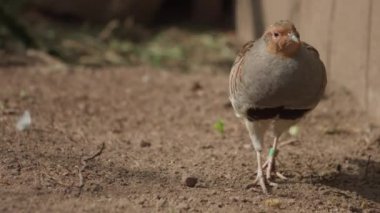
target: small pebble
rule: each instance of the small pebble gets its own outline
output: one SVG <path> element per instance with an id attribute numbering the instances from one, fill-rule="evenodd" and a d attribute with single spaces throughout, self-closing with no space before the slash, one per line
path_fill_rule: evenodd
<path id="1" fill-rule="evenodd" d="M 147 141 L 143 140 L 140 142 L 140 147 L 144 148 L 152 146 L 151 145 L 151 143 Z"/>
<path id="2" fill-rule="evenodd" d="M 184 196 L 179 196 L 178 199 L 181 200 L 186 200 L 188 199 Z"/>
<path id="3" fill-rule="evenodd" d="M 144 205 L 144 204 L 147 200 L 144 198 L 140 198 L 137 202 L 138 204 L 143 205 Z"/>
<path id="4" fill-rule="evenodd" d="M 167 204 L 167 200 L 165 199 L 162 199 L 158 200 L 156 205 L 157 205 L 158 208 L 162 208 L 166 206 Z"/>
<path id="5" fill-rule="evenodd" d="M 233 202 L 238 202 L 239 201 L 239 197 L 235 196 L 231 197 L 230 196 L 230 200 Z"/>
<path id="6" fill-rule="evenodd" d="M 341 172 L 342 167 L 339 163 L 336 167 L 337 172 Z"/>
<path id="7" fill-rule="evenodd" d="M 176 207 L 180 210 L 189 210 L 190 208 L 190 206 L 186 203 L 181 203 Z"/>
<path id="8" fill-rule="evenodd" d="M 193 91 L 198 91 L 203 89 L 202 85 L 198 82 L 193 82 L 191 89 Z"/>
<path id="9" fill-rule="evenodd" d="M 191 187 L 195 187 L 196 183 L 197 185 L 198 179 L 196 177 L 190 176 L 185 176 L 182 181 L 185 186 Z"/>
<path id="10" fill-rule="evenodd" d="M 257 184 L 249 183 L 251 184 L 247 184 L 245 187 L 246 190 L 247 188 L 247 190 L 255 187 L 256 185 Z"/>

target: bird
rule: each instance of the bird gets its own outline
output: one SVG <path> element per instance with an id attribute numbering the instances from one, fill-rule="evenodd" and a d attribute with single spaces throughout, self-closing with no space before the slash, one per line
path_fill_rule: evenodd
<path id="1" fill-rule="evenodd" d="M 287 178 L 275 170 L 275 159 L 278 153 L 277 145 L 282 134 L 318 105 L 324 93 L 327 82 L 326 70 L 317 50 L 312 46 L 300 39 L 300 35 L 292 22 L 288 20 L 280 20 L 267 27 L 261 37 L 254 41 L 250 41 L 243 46 L 238 54 L 231 68 L 229 79 L 229 99 L 236 116 L 242 119 L 248 131 L 251 142 L 256 153 L 257 161 L 257 174 L 254 183 L 261 186 L 263 193 L 268 194 L 267 186 L 277 186 L 278 184 L 271 180 L 274 174 L 285 180 Z M 261 159 L 265 134 L 270 128 L 273 132 L 274 140 L 266 161 L 263 165 Z M 266 167 L 266 174 L 262 173 Z"/>

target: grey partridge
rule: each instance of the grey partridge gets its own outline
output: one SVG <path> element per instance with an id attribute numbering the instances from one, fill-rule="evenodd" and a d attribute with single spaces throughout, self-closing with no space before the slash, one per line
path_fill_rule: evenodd
<path id="1" fill-rule="evenodd" d="M 268 27 L 262 36 L 258 40 L 249 42 L 243 46 L 236 59 L 233 65 L 230 73 L 229 84 L 230 100 L 237 117 L 243 119 L 252 143 L 257 155 L 257 165 L 258 163 L 257 176 L 255 182 L 260 185 L 264 193 L 268 192 L 267 185 L 278 185 L 271 181 L 271 174 L 274 173 L 274 165 L 279 137 L 306 114 L 316 107 L 320 100 L 324 92 L 327 81 L 325 67 L 323 63 L 320 59 L 318 51 L 310 45 L 300 40 L 300 36 L 292 22 L 281 20 Z M 273 124 L 274 141 L 269 153 L 268 159 L 264 165 L 261 164 L 261 160 L 262 144 L 264 139 L 264 135 L 269 126 Z M 266 166 L 266 176 L 263 175 L 263 170 Z M 283 177 L 280 173 L 276 173 L 279 177 Z"/>

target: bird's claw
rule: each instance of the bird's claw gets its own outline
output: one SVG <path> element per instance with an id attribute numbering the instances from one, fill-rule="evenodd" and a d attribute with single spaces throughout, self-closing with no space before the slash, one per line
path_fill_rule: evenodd
<path id="1" fill-rule="evenodd" d="M 263 189 L 261 190 L 266 194 L 268 194 L 267 185 L 268 185 L 272 187 L 276 188 L 278 187 L 278 183 L 273 182 L 269 180 L 263 175 L 257 175 L 256 178 L 253 183 L 255 185 L 261 185 L 259 186 Z"/>
<path id="2" fill-rule="evenodd" d="M 275 162 L 274 158 L 268 158 L 268 160 L 263 164 L 262 168 L 265 169 L 266 167 L 266 176 L 267 180 L 270 180 L 273 174 L 277 177 L 283 180 L 289 179 L 281 173 L 277 171 L 276 170 Z M 276 161 L 277 163 L 277 160 Z"/>
<path id="3" fill-rule="evenodd" d="M 266 185 L 266 180 L 263 174 L 258 173 L 255 180 L 254 180 L 253 184 L 257 184 L 261 186 L 262 190 L 265 194 L 268 194 L 268 191 Z"/>
<path id="4" fill-rule="evenodd" d="M 285 180 L 288 178 L 279 172 L 276 171 L 274 160 L 273 158 L 269 158 L 263 165 L 261 171 L 258 169 L 256 178 L 255 179 L 253 183 L 255 186 L 256 184 L 261 186 L 263 192 L 266 194 L 268 193 L 267 186 L 268 185 L 273 187 L 276 188 L 278 187 L 278 183 L 274 182 L 270 180 L 272 174 L 279 178 L 283 180 Z M 267 170 L 266 169 L 266 174 L 264 177 L 262 170 L 266 168 Z"/>

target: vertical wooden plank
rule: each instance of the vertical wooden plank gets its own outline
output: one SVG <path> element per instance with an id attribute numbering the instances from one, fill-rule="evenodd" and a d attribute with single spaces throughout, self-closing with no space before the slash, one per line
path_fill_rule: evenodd
<path id="1" fill-rule="evenodd" d="M 367 55 L 368 39 L 368 27 L 369 0 L 363 0 L 359 1 L 355 0 L 336 0 L 335 16 L 333 22 L 333 27 L 331 49 L 331 78 L 349 88 L 357 98 L 362 107 L 365 107 L 367 98 L 366 87 Z"/>
<path id="2" fill-rule="evenodd" d="M 286 19 L 291 21 L 297 26 L 299 23 L 299 12 L 301 1 L 302 0 L 263 0 L 262 5 L 264 10 L 263 14 L 264 18 L 264 22 L 265 26 L 272 24 L 277 21 Z"/>
<path id="3" fill-rule="evenodd" d="M 251 0 L 236 0 L 235 3 L 235 26 L 238 39 L 243 43 L 253 39 L 255 36 L 255 30 L 253 16 L 253 1 Z"/>
<path id="4" fill-rule="evenodd" d="M 275 22 L 279 20 L 287 19 L 293 21 L 297 26 L 299 21 L 299 8 L 301 0 L 284 0 L 280 1 L 276 0 L 235 0 L 235 21 L 236 29 L 239 40 L 245 41 L 260 37 L 264 31 L 266 27 Z"/>
<path id="5" fill-rule="evenodd" d="M 380 29 L 379 25 L 380 21 L 380 1 L 374 1 L 370 0 L 372 1 L 371 10 L 372 8 L 371 15 L 370 41 L 369 60 L 368 87 L 368 112 L 374 121 L 380 122 L 380 59 Z"/>
<path id="6" fill-rule="evenodd" d="M 300 7 L 299 27 L 296 27 L 300 33 L 302 40 L 308 42 L 318 50 L 320 54 L 321 58 L 325 65 L 330 78 L 330 71 L 329 56 L 330 56 L 329 52 L 330 38 L 332 29 L 331 28 L 331 24 L 333 9 L 334 0 L 322 0 L 316 1 L 302 0 Z"/>

